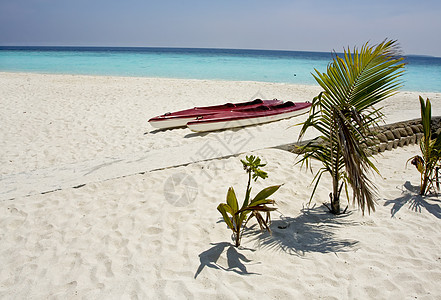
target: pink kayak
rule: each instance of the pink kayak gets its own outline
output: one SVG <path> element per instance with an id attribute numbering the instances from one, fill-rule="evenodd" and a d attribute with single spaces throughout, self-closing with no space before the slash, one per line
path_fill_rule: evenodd
<path id="1" fill-rule="evenodd" d="M 187 125 L 192 131 L 200 132 L 213 131 L 231 128 L 241 127 L 266 123 L 275 121 L 300 115 L 308 112 L 312 104 L 308 102 L 300 102 L 294 103 L 290 101 L 286 102 L 273 105 L 265 105 L 263 104 L 259 106 L 251 108 L 238 109 L 233 111 L 226 111 L 215 114 L 202 116 L 196 120 L 188 122 Z"/>
<path id="2" fill-rule="evenodd" d="M 248 109 L 254 108 L 263 105 L 274 105 L 283 103 L 283 101 L 275 99 L 271 100 L 266 100 L 257 99 L 248 102 L 236 103 L 228 103 L 221 105 L 202 107 L 195 107 L 191 109 L 184 110 L 170 113 L 166 113 L 160 116 L 154 117 L 148 121 L 153 127 L 161 129 L 165 129 L 181 127 L 185 127 L 188 122 L 196 120 L 199 118 L 224 112 L 229 112 L 237 110 Z"/>

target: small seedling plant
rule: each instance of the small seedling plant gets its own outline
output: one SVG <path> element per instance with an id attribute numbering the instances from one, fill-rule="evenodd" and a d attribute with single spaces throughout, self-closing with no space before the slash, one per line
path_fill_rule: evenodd
<path id="1" fill-rule="evenodd" d="M 261 159 L 259 157 L 251 155 L 252 156 L 246 156 L 245 160 L 241 160 L 244 169 L 248 175 L 248 183 L 246 189 L 245 198 L 240 208 L 239 206 L 235 192 L 233 187 L 230 187 L 227 192 L 226 203 L 220 203 L 217 208 L 222 215 L 223 219 L 227 225 L 233 232 L 233 236 L 236 247 L 240 246 L 241 239 L 247 223 L 254 217 L 255 217 L 262 231 L 266 230 L 271 233 L 269 225 L 270 223 L 270 212 L 275 210 L 278 208 L 272 206 L 270 207 L 266 205 L 274 205 L 275 201 L 268 198 L 278 190 L 281 185 L 271 186 L 266 188 L 261 191 L 252 199 L 250 198 L 251 192 L 251 185 L 252 179 L 255 183 L 259 178 L 264 179 L 268 177 L 268 174 L 260 168 L 266 165 L 261 163 Z M 266 213 L 266 218 L 262 217 L 262 213 Z"/>
<path id="2" fill-rule="evenodd" d="M 434 186 L 435 182 L 437 189 L 439 189 L 439 179 L 438 174 L 439 168 L 439 164 L 441 160 L 441 135 L 438 135 L 436 139 L 432 139 L 431 118 L 431 103 L 428 97 L 425 103 L 424 100 L 420 95 L 421 118 L 423 127 L 423 136 L 420 142 L 421 156 L 417 155 L 409 159 L 408 162 L 411 161 L 411 164 L 415 166 L 421 175 L 420 195 L 427 195 Z"/>

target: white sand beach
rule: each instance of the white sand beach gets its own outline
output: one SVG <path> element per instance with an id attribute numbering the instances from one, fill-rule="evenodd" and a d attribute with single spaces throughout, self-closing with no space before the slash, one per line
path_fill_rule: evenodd
<path id="1" fill-rule="evenodd" d="M 305 116 L 243 129 L 196 135 L 187 128 L 157 132 L 146 122 L 149 118 L 163 113 L 197 106 L 246 101 L 257 98 L 299 101 L 309 101 L 320 92 L 320 87 L 268 83 L 17 73 L 0 73 L 0 117 L 2 121 L 0 133 L 0 299 L 185 299 L 248 299 L 258 297 L 266 299 L 439 299 L 441 295 L 441 199 L 435 196 L 421 198 L 417 193 L 420 178 L 417 170 L 405 162 L 420 151 L 416 144 L 375 155 L 380 174 L 372 177 L 379 190 L 376 212 L 364 216 L 351 204 L 349 214 L 337 217 L 329 214 L 322 203 L 328 201 L 331 179 L 324 178 L 311 205 L 307 206 L 312 188 L 310 184 L 314 175 L 296 164 L 297 155 L 270 147 L 296 142 L 300 128 L 294 125 L 303 121 Z M 267 165 L 268 179 L 256 183 L 253 191 L 274 184 L 284 184 L 274 196 L 279 208 L 273 215 L 272 235 L 261 233 L 255 225 L 244 237 L 240 248 L 232 247 L 231 234 L 215 207 L 224 200 L 229 186 L 234 186 L 239 198 L 243 197 L 247 178 L 239 160 L 248 154 L 259 155 Z M 387 123 L 420 118 L 418 95 L 432 99 L 432 116 L 441 116 L 441 93 L 402 92 L 383 103 Z"/>

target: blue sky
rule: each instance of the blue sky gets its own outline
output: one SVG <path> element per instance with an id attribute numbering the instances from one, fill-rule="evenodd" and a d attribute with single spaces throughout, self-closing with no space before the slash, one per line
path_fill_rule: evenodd
<path id="1" fill-rule="evenodd" d="M 228 48 L 295 50 L 306 51 L 340 51 L 345 47 L 360 46 L 366 42 L 378 43 L 387 38 L 398 40 L 405 54 L 413 54 L 441 56 L 441 1 L 437 0 L 397 0 L 343 1 L 309 0 L 303 1 L 269 0 L 230 0 L 216 1 L 188 0 L 184 1 L 168 0 L 157 1 L 123 0 L 0 0 L 0 45 L 123 46 Z"/>

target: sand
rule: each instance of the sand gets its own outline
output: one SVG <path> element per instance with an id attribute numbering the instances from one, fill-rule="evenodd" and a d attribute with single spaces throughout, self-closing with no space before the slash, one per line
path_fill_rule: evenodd
<path id="1" fill-rule="evenodd" d="M 197 135 L 186 129 L 157 132 L 147 124 L 147 118 L 166 112 L 189 107 L 262 98 L 307 101 L 318 93 L 320 88 L 285 84 L 167 79 L 0 73 L 1 156 L 0 201 L 0 297 L 8 299 L 79 298 L 93 299 L 220 298 L 246 299 L 258 297 L 272 299 L 435 299 L 441 297 L 441 258 L 439 252 L 441 240 L 441 211 L 439 197 L 418 197 L 419 173 L 410 165 L 406 166 L 407 159 L 419 153 L 419 147 L 415 145 L 393 150 L 375 157 L 382 176 L 372 176 L 379 191 L 376 213 L 363 216 L 352 204 L 348 215 L 337 217 L 328 214 L 322 203 L 328 200 L 331 179 L 325 177 L 312 203 L 308 206 L 313 174 L 296 164 L 297 155 L 268 147 L 296 141 L 299 127 L 289 127 L 305 119 L 301 117 L 244 129 Z M 239 197 L 243 197 L 246 180 L 240 161 L 247 154 L 259 155 L 267 164 L 269 178 L 255 185 L 254 192 L 268 185 L 285 183 L 274 196 L 280 210 L 273 213 L 272 234 L 260 233 L 253 222 L 239 249 L 231 246 L 231 234 L 215 208 L 225 199 L 227 188 L 234 185 Z M 437 93 L 402 92 L 385 103 L 386 121 L 390 123 L 419 117 L 418 94 L 433 100 L 433 115 L 441 115 L 441 95 Z M 228 156 L 221 159 L 210 159 L 218 156 Z"/>

